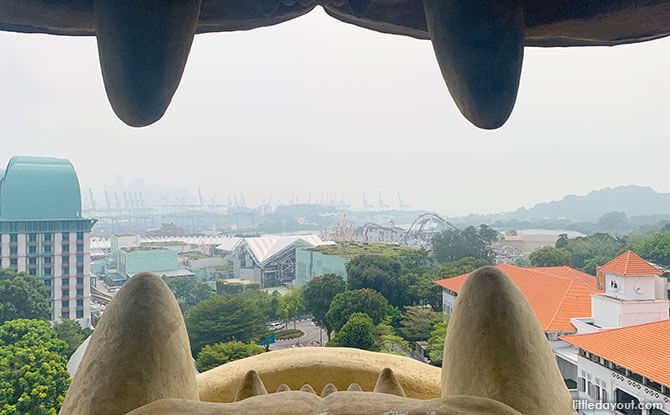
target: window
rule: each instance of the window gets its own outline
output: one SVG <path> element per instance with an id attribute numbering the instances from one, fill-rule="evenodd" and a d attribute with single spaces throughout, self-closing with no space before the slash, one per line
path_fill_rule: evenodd
<path id="1" fill-rule="evenodd" d="M 44 240 L 45 242 L 49 242 L 52 241 L 52 234 L 50 233 L 45 233 L 44 236 Z"/>
<path id="2" fill-rule="evenodd" d="M 84 233 L 82 232 L 77 232 L 77 241 L 83 241 L 84 239 Z"/>
<path id="3" fill-rule="evenodd" d="M 647 379 L 646 384 L 649 388 L 656 390 L 660 392 L 662 391 L 662 385 L 658 383 L 651 380 L 652 379 Z"/>
<path id="4" fill-rule="evenodd" d="M 69 298 L 69 289 L 63 289 L 62 292 L 62 298 Z"/>
<path id="5" fill-rule="evenodd" d="M 62 258 L 62 264 L 65 265 L 69 265 L 69 256 L 67 255 L 63 255 Z"/>
<path id="6" fill-rule="evenodd" d="M 10 255 L 14 256 L 18 255 L 18 248 L 14 246 L 13 246 L 11 247 L 10 248 Z"/>
<path id="7" fill-rule="evenodd" d="M 84 290 L 81 288 L 77 288 L 76 291 L 76 296 L 78 297 L 82 297 L 84 294 Z"/>
<path id="8" fill-rule="evenodd" d="M 63 245 L 62 246 L 62 252 L 65 253 L 69 253 L 69 245 L 65 244 Z"/>
<path id="9" fill-rule="evenodd" d="M 47 287 L 51 287 L 52 283 L 52 280 L 50 279 L 45 279 L 44 281 L 44 285 Z"/>
<path id="10" fill-rule="evenodd" d="M 80 319 L 83 318 L 83 310 L 77 310 L 76 313 L 76 318 Z"/>
<path id="11" fill-rule="evenodd" d="M 641 375 L 636 373 L 632 371 L 629 372 L 629 377 L 638 382 L 641 383 L 643 382 L 642 376 Z"/>
<path id="12" fill-rule="evenodd" d="M 51 276 L 52 274 L 52 269 L 49 267 L 45 267 L 43 270 L 43 275 L 46 276 Z"/>
<path id="13" fill-rule="evenodd" d="M 30 257 L 28 263 L 29 261 L 29 265 L 36 265 L 37 261 L 37 258 L 33 257 Z"/>
<path id="14" fill-rule="evenodd" d="M 69 238 L 70 234 L 66 232 L 63 232 L 62 235 L 62 241 L 64 242 L 69 241 Z"/>
<path id="15" fill-rule="evenodd" d="M 31 242 L 36 242 L 37 240 L 37 234 L 32 233 L 28 235 L 28 241 Z"/>
<path id="16" fill-rule="evenodd" d="M 18 235 L 16 234 L 10 234 L 10 243 L 17 243 L 18 241 Z"/>
<path id="17" fill-rule="evenodd" d="M 582 377 L 579 377 L 578 380 L 578 390 L 581 392 L 586 392 L 586 379 Z"/>
<path id="18" fill-rule="evenodd" d="M 62 318 L 65 319 L 69 319 L 69 310 L 65 309 L 63 309 L 61 315 Z"/>
<path id="19" fill-rule="evenodd" d="M 84 284 L 84 278 L 82 277 L 77 277 L 76 280 L 76 284 L 79 285 L 79 286 Z"/>
<path id="20" fill-rule="evenodd" d="M 44 264 L 49 265 L 53 264 L 52 263 L 52 257 L 48 256 L 44 258 Z"/>
<path id="21" fill-rule="evenodd" d="M 69 286 L 69 280 L 71 279 L 67 278 L 62 278 L 62 285 L 65 286 Z"/>
<path id="22" fill-rule="evenodd" d="M 32 269 L 29 269 L 29 274 L 33 276 L 36 276 L 37 272 L 38 271 L 34 268 L 30 268 Z"/>
<path id="23" fill-rule="evenodd" d="M 633 396 L 619 389 L 615 389 L 615 395 L 616 403 L 628 404 L 621 408 L 618 408 L 617 411 L 625 415 L 641 415 L 641 410 L 636 406 L 639 404 L 639 400 Z M 635 407 L 635 409 L 628 409 L 629 406 Z M 629 403 L 633 403 L 632 405 Z"/>
<path id="24" fill-rule="evenodd" d="M 82 299 L 78 299 L 77 301 L 76 299 L 76 306 L 79 307 L 83 307 L 84 303 L 83 305 L 83 301 Z"/>
<path id="25" fill-rule="evenodd" d="M 76 258 L 77 263 L 79 264 L 83 264 L 84 262 L 84 256 L 82 255 L 77 255 Z"/>
<path id="26" fill-rule="evenodd" d="M 69 266 L 63 266 L 62 269 L 62 275 L 69 275 Z"/>
<path id="27" fill-rule="evenodd" d="M 52 247 L 50 245 L 46 245 L 45 247 L 44 245 L 44 252 L 47 253 L 51 253 L 52 251 Z"/>
<path id="28" fill-rule="evenodd" d="M 29 254 L 36 254 L 37 252 L 37 247 L 34 245 L 32 245 L 27 248 L 29 248 L 28 250 Z"/>
<path id="29" fill-rule="evenodd" d="M 17 267 L 18 260 L 16 259 L 18 258 L 10 258 L 10 267 Z"/>
<path id="30" fill-rule="evenodd" d="M 621 375 L 626 375 L 626 369 L 623 367 L 616 364 L 614 364 L 613 370 L 618 373 L 623 374 Z"/>
<path id="31" fill-rule="evenodd" d="M 84 273 L 84 269 L 83 265 L 77 265 L 77 275 L 83 275 Z"/>

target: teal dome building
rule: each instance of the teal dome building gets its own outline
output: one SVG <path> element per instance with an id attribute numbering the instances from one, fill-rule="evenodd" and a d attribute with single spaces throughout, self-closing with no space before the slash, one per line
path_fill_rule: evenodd
<path id="1" fill-rule="evenodd" d="M 68 318 L 77 320 L 85 327 L 90 326 L 90 233 L 95 220 L 82 218 L 81 197 L 79 183 L 74 167 L 68 160 L 48 157 L 14 156 L 10 160 L 5 170 L 0 170 L 0 250 L 1 266 L 21 272 L 27 272 L 43 281 L 49 297 L 53 321 Z"/>

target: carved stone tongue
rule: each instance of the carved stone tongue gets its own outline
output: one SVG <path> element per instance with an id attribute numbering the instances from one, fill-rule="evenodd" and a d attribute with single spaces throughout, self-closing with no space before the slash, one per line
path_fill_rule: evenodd
<path id="1" fill-rule="evenodd" d="M 514 106 L 518 90 L 523 57 L 524 31 L 523 11 L 519 0 L 423 0 L 426 22 L 440 68 L 449 90 L 461 113 L 476 126 L 486 129 L 494 129 L 503 125 L 508 118 Z"/>
<path id="2" fill-rule="evenodd" d="M 136 127 L 146 126 L 160 119 L 168 107 L 181 79 L 196 29 L 202 0 L 94 0 L 94 11 L 96 22 L 96 34 L 100 61 L 104 83 L 108 98 L 115 113 L 127 124 Z"/>

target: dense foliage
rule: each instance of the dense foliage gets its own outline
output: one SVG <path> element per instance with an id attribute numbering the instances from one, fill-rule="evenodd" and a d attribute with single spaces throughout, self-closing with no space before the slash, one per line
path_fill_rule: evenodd
<path id="1" fill-rule="evenodd" d="M 447 328 L 449 319 L 445 315 L 442 321 L 435 324 L 427 341 L 428 345 L 427 349 L 432 366 L 433 365 L 442 367 L 442 361 Z"/>
<path id="2" fill-rule="evenodd" d="M 306 310 L 312 313 L 314 323 L 329 332 L 333 329 L 327 326 L 326 314 L 334 297 L 338 294 L 346 290 L 346 284 L 343 278 L 335 274 L 327 274 L 322 276 L 316 277 L 309 281 L 302 289 L 302 293 Z"/>
<path id="3" fill-rule="evenodd" d="M 10 269 L 0 269 L 0 324 L 6 321 L 20 318 L 50 320 L 50 308 L 47 298 L 46 290 L 43 284 L 33 276 L 23 272 L 17 273 Z"/>
<path id="4" fill-rule="evenodd" d="M 641 257 L 649 261 L 662 265 L 670 267 L 670 232 L 661 232 L 663 233 L 658 233 L 651 236 L 634 244 L 632 250 Z"/>
<path id="5" fill-rule="evenodd" d="M 564 247 L 559 248 L 547 246 L 532 252 L 529 257 L 530 263 L 533 267 L 545 267 L 568 266 L 572 266 L 572 254 Z"/>
<path id="6" fill-rule="evenodd" d="M 372 319 L 366 313 L 353 313 L 348 319 L 338 332 L 334 339 L 335 343 L 339 346 L 348 347 L 352 347 L 361 349 L 370 350 L 374 344 L 375 338 L 373 334 L 374 326 Z"/>
<path id="7" fill-rule="evenodd" d="M 195 281 L 191 278 L 183 276 L 177 277 L 165 277 L 163 278 L 179 303 L 183 314 L 187 314 L 190 309 L 202 301 L 208 298 L 213 294 L 213 290 L 206 284 Z"/>
<path id="8" fill-rule="evenodd" d="M 214 295 L 195 306 L 189 313 L 185 320 L 187 329 L 191 343 L 191 348 L 195 356 L 204 346 L 216 343 L 237 340 L 248 343 L 266 333 L 266 317 L 256 303 L 249 299 L 239 295 L 230 295 L 222 296 Z"/>
<path id="9" fill-rule="evenodd" d="M 294 322 L 294 329 L 296 319 L 304 313 L 305 309 L 305 304 L 304 299 L 300 290 L 295 289 L 284 295 L 278 307 L 277 311 L 282 318 L 287 321 L 292 318 Z"/>
<path id="10" fill-rule="evenodd" d="M 240 341 L 232 341 L 224 343 L 218 343 L 204 346 L 200 352 L 196 361 L 196 365 L 199 371 L 203 372 L 219 366 L 226 363 L 259 354 L 263 353 L 264 349 L 254 344 L 247 344 Z"/>
<path id="11" fill-rule="evenodd" d="M 436 323 L 442 321 L 442 313 L 436 312 L 430 307 L 416 306 L 405 307 L 405 310 L 399 331 L 403 338 L 412 341 L 427 340 Z"/>
<path id="12" fill-rule="evenodd" d="M 496 231 L 483 224 L 477 229 L 470 225 L 462 230 L 447 230 L 436 235 L 432 240 L 433 254 L 434 258 L 440 262 L 450 262 L 457 261 L 463 258 L 470 257 L 481 259 L 491 259 L 492 253 L 490 247 L 491 243 L 497 240 L 498 235 Z"/>
<path id="13" fill-rule="evenodd" d="M 64 319 L 59 323 L 55 324 L 53 328 L 58 338 L 62 340 L 68 345 L 64 353 L 65 356 L 68 360 L 70 357 L 83 342 L 88 337 L 92 334 L 93 330 L 89 328 L 84 329 L 76 320 Z"/>
<path id="14" fill-rule="evenodd" d="M 412 282 L 408 274 L 402 274 L 402 265 L 399 260 L 395 257 L 368 255 L 361 255 L 351 260 L 347 265 L 347 283 L 349 291 L 364 288 L 372 289 L 380 293 L 387 299 L 389 303 L 395 306 L 401 306 L 410 302 L 408 288 Z"/>
<path id="15" fill-rule="evenodd" d="M 0 328 L 0 415 L 30 414 L 41 415 L 57 415 L 70 382 L 66 367 L 66 359 L 63 354 L 68 345 L 56 337 L 56 332 L 43 320 L 18 319 L 5 322 Z"/>
<path id="16" fill-rule="evenodd" d="M 374 324 L 379 324 L 383 319 L 387 310 L 388 301 L 379 293 L 371 289 L 359 289 L 357 290 L 345 291 L 335 296 L 326 315 L 327 325 L 337 331 L 341 329 L 353 313 L 365 313 L 371 318 Z"/>

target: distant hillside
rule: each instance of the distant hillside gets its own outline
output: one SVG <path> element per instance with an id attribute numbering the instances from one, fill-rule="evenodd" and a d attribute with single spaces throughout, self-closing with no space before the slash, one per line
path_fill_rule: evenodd
<path id="1" fill-rule="evenodd" d="M 450 218 L 450 221 L 458 226 L 475 225 L 482 223 L 495 224 L 501 228 L 512 228 L 519 229 L 537 227 L 548 229 L 571 229 L 586 233 L 590 233 L 598 231 L 621 230 L 670 220 L 670 193 L 659 193 L 649 187 L 630 185 L 593 191 L 583 196 L 569 195 L 558 201 L 540 203 L 528 209 L 520 208 L 515 211 L 484 215 L 471 215 L 459 218 Z M 618 216 L 611 212 L 623 212 L 625 217 Z M 604 214 L 611 214 L 604 219 Z"/>
<path id="2" fill-rule="evenodd" d="M 664 215 L 670 214 L 670 193 L 659 193 L 649 187 L 630 185 L 593 191 L 584 196 L 569 195 L 558 201 L 540 203 L 529 209 L 523 208 L 502 215 L 508 219 L 536 221 L 546 219 L 569 219 L 573 221 L 595 222 L 603 215 L 609 212 L 624 212 L 628 217 L 639 216 Z"/>

